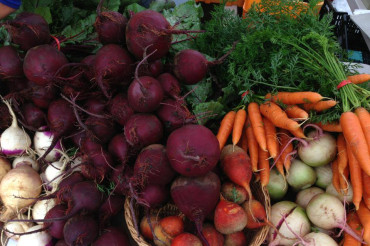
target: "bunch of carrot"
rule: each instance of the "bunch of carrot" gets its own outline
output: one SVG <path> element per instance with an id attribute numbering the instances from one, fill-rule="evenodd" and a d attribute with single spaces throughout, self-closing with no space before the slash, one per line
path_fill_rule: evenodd
<path id="1" fill-rule="evenodd" d="M 271 96 L 270 93 L 265 96 L 265 102 L 259 104 L 256 102 L 252 102 L 236 111 L 231 111 L 226 114 L 221 122 L 217 136 L 222 150 L 230 135 L 232 135 L 232 145 L 238 145 L 249 153 L 253 172 L 258 173 L 261 184 L 264 188 L 269 183 L 270 165 L 269 160 L 273 159 L 279 172 L 285 177 L 285 171 L 290 169 L 291 155 L 294 153 L 291 138 L 305 138 L 303 130 L 301 126 L 297 121 L 303 121 L 307 120 L 309 115 L 305 109 L 321 111 L 331 108 L 337 103 L 332 100 L 327 100 L 318 93 L 314 92 L 280 92 Z M 285 110 L 280 106 L 281 104 L 286 105 Z"/>

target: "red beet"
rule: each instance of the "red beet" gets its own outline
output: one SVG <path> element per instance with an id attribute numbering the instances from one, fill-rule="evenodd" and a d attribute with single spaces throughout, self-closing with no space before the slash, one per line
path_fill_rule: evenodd
<path id="1" fill-rule="evenodd" d="M 151 185 L 148 185 L 140 191 L 140 195 L 138 200 L 137 202 L 142 205 L 146 206 L 148 208 L 155 208 L 159 207 L 165 203 L 169 198 L 169 191 L 168 187 L 161 185 L 149 184 Z"/>
<path id="2" fill-rule="evenodd" d="M 133 176 L 133 168 L 130 166 L 122 165 L 113 170 L 112 174 L 111 179 L 115 185 L 114 193 L 120 195 L 126 195 L 124 196 L 130 195 L 131 191 L 129 185 Z"/>
<path id="3" fill-rule="evenodd" d="M 207 240 L 210 246 L 223 246 L 224 244 L 224 236 L 219 232 L 218 232 L 212 224 L 205 224 L 204 223 L 202 232 L 204 236 Z"/>
<path id="4" fill-rule="evenodd" d="M 60 240 L 54 245 L 57 246 L 68 246 L 64 240 Z"/>
<path id="5" fill-rule="evenodd" d="M 115 135 L 116 131 L 114 122 L 108 119 L 95 117 L 94 116 L 90 116 L 86 119 L 85 123 L 89 130 L 91 130 L 94 135 L 102 144 L 104 144 L 110 141 L 113 136 Z"/>
<path id="6" fill-rule="evenodd" d="M 165 185 L 171 182 L 174 177 L 176 173 L 172 168 L 167 157 L 165 147 L 159 144 L 152 144 L 143 149 L 137 157 L 135 162 L 134 169 L 134 175 L 137 181 L 140 185 L 145 186 L 148 184 Z"/>
<path id="7" fill-rule="evenodd" d="M 41 127 L 46 125 L 46 115 L 42 110 L 31 103 L 27 103 L 22 106 L 22 114 L 24 118 L 25 123 L 29 126 L 34 127 L 32 128 L 37 129 Z"/>
<path id="8" fill-rule="evenodd" d="M 65 223 L 66 225 L 67 220 L 54 220 L 56 221 L 44 222 L 44 228 L 47 228 L 47 232 L 53 237 L 59 239 L 65 238 L 64 237 L 63 230 Z M 45 218 L 45 219 L 49 219 L 58 218 L 65 216 L 67 208 L 66 206 L 62 204 L 58 204 L 52 208 L 46 213 Z"/>
<path id="9" fill-rule="evenodd" d="M 168 73 L 163 73 L 157 77 L 157 79 L 160 83 L 164 91 L 165 96 L 168 97 L 176 98 L 179 97 L 181 90 L 180 84 L 179 82 L 172 74 Z"/>
<path id="10" fill-rule="evenodd" d="M 220 194 L 220 180 L 217 175 L 212 172 L 208 172 L 206 175 L 198 177 L 187 177 L 181 176 L 176 179 L 172 184 L 171 189 L 171 196 L 176 205 L 182 213 L 184 213 L 191 221 L 195 222 L 197 228 L 198 234 L 205 245 L 210 246 L 202 233 L 202 225 L 205 218 L 208 214 L 212 213 L 216 206 L 218 202 Z"/>
<path id="11" fill-rule="evenodd" d="M 97 237 L 99 232 L 99 228 L 98 223 L 96 219 L 90 215 L 76 215 L 68 220 L 64 227 L 64 239 L 68 246 L 86 246 L 90 245 L 94 242 Z"/>
<path id="12" fill-rule="evenodd" d="M 163 90 L 159 82 L 155 79 L 151 77 L 147 76 L 142 76 L 144 77 L 139 77 L 132 81 L 128 89 L 128 100 L 130 105 L 134 111 L 144 113 L 149 113 L 155 111 L 159 107 L 161 102 L 163 98 Z"/>
<path id="13" fill-rule="evenodd" d="M 128 84 L 128 83 L 133 71 L 133 63 L 132 59 L 127 51 L 119 46 L 115 44 L 109 44 L 104 46 L 97 52 L 94 65 L 95 75 L 97 83 L 105 96 L 109 98 L 111 96 L 109 92 L 111 88 L 121 84 Z"/>
<path id="14" fill-rule="evenodd" d="M 90 81 L 94 79 L 95 74 L 94 71 L 94 67 L 95 59 L 96 55 L 88 55 L 90 56 L 86 56 L 82 61 L 81 59 L 81 63 L 86 65 L 88 66 L 83 67 L 84 69 L 84 74 L 86 78 Z"/>
<path id="15" fill-rule="evenodd" d="M 150 76 L 155 78 L 161 74 L 164 68 L 162 61 L 159 59 L 154 61 L 148 63 L 148 62 L 142 64 L 139 69 L 138 73 L 139 77 L 146 76 Z"/>
<path id="16" fill-rule="evenodd" d="M 126 96 L 125 95 L 120 93 L 115 96 L 111 101 L 109 108 L 110 113 L 115 121 L 121 125 L 124 126 L 127 121 L 134 113 L 133 109 L 130 107 Z"/>
<path id="17" fill-rule="evenodd" d="M 102 234 L 92 245 L 93 246 L 131 246 L 130 241 L 128 237 L 124 231 L 118 228 L 112 227 L 108 227 L 110 228 L 105 229 Z"/>
<path id="18" fill-rule="evenodd" d="M 114 164 L 113 160 L 110 154 L 106 150 L 102 149 L 98 150 L 100 151 L 93 152 L 88 155 L 88 160 L 89 160 L 87 164 L 82 166 L 82 172 L 84 176 L 90 179 L 92 179 L 98 182 L 98 183 L 102 182 L 104 178 L 111 169 L 113 168 Z"/>
<path id="19" fill-rule="evenodd" d="M 18 44 L 22 50 L 26 51 L 33 47 L 40 45 L 49 43 L 51 37 L 48 24 L 42 16 L 34 13 L 29 13 L 23 12 L 18 14 L 15 19 L 7 23 L 6 27 L 10 34 L 13 43 Z"/>
<path id="20" fill-rule="evenodd" d="M 38 107 L 43 109 L 47 109 L 48 108 L 50 103 L 55 99 L 56 99 L 57 91 L 56 87 L 52 86 L 42 86 L 34 85 L 32 88 L 31 95 L 31 99 L 34 104 Z"/>
<path id="21" fill-rule="evenodd" d="M 21 77 L 23 74 L 23 65 L 20 57 L 18 53 L 14 47 L 10 46 L 4 46 L 0 48 L 0 79 L 9 79 L 15 77 Z"/>
<path id="22" fill-rule="evenodd" d="M 41 45 L 30 49 L 26 54 L 23 65 L 23 68 L 26 78 L 38 85 L 44 86 L 48 84 L 52 83 L 55 78 L 56 72 L 64 65 L 68 63 L 68 61 L 64 54 L 53 47 L 49 45 Z M 63 72 L 61 75 L 64 76 Z"/>
<path id="23" fill-rule="evenodd" d="M 142 148 L 151 144 L 159 143 L 163 136 L 163 127 L 160 121 L 155 115 L 151 114 L 146 114 L 140 113 L 142 114 L 136 114 L 132 115 L 126 123 L 124 128 L 124 132 L 127 141 L 130 145 L 138 148 Z"/>
<path id="24" fill-rule="evenodd" d="M 172 132 L 168 138 L 167 143 L 167 153 L 170 163 L 174 170 L 183 175 L 188 176 L 201 176 L 212 170 L 216 165 L 220 157 L 220 152 L 219 143 L 215 135 L 207 128 L 201 125 L 186 125 Z"/>
<path id="25" fill-rule="evenodd" d="M 234 232 L 236 233 L 229 234 L 225 236 L 225 241 L 224 246 L 246 246 L 247 244 L 247 238 L 244 232 L 242 231 L 238 231 L 240 232 Z"/>
<path id="26" fill-rule="evenodd" d="M 100 114 L 103 115 L 105 110 L 106 104 L 107 103 L 103 100 L 98 98 L 89 98 L 85 103 L 85 109 L 89 112 L 96 114 Z"/>
<path id="27" fill-rule="evenodd" d="M 119 161 L 123 164 L 124 164 L 128 161 L 129 155 L 129 149 L 130 149 L 129 145 L 126 140 L 124 133 L 120 133 L 120 134 L 114 136 L 109 143 L 108 148 L 109 153 L 114 157 L 119 159 Z"/>
<path id="28" fill-rule="evenodd" d="M 111 218 L 117 214 L 123 209 L 125 200 L 123 196 L 117 195 L 109 195 L 108 197 L 99 208 L 99 223 L 101 226 L 106 225 Z"/>
<path id="29" fill-rule="evenodd" d="M 62 202 L 66 203 L 71 200 L 71 190 L 74 185 L 75 184 L 84 181 L 84 178 L 80 172 L 73 172 L 73 173 L 67 176 L 59 183 L 58 187 L 57 196 L 59 201 Z"/>

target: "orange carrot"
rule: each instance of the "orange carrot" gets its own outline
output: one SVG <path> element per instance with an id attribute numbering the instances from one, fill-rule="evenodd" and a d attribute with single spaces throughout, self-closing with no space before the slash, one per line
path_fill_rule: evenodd
<path id="1" fill-rule="evenodd" d="M 331 168 L 332 166 L 332 172 L 333 174 L 332 179 L 332 183 L 334 187 L 339 194 L 341 193 L 340 190 L 339 171 L 338 173 L 338 162 L 336 158 L 332 163 Z"/>
<path id="2" fill-rule="evenodd" d="M 239 141 L 242 135 L 243 130 L 247 116 L 246 110 L 243 108 L 238 110 L 235 116 L 232 133 L 232 141 L 233 145 L 236 145 Z"/>
<path id="3" fill-rule="evenodd" d="M 306 91 L 304 92 L 278 92 L 277 94 L 271 95 L 271 93 L 268 93 L 265 97 L 266 99 L 270 99 L 274 102 L 278 102 L 289 105 L 299 104 L 310 103 L 315 103 L 323 99 L 323 98 L 320 94 L 315 92 Z"/>
<path id="4" fill-rule="evenodd" d="M 348 165 L 349 163 L 350 178 L 353 189 L 353 204 L 355 205 L 356 209 L 357 210 L 362 199 L 363 190 L 362 179 L 362 172 L 358 162 L 349 146 L 347 144 Z"/>
<path id="5" fill-rule="evenodd" d="M 272 102 L 266 102 L 260 105 L 260 110 L 263 116 L 264 116 L 268 119 L 276 126 L 290 131 L 297 137 L 301 138 L 305 138 L 305 136 L 302 129 L 301 129 L 299 124 L 295 121 L 289 118 L 288 117 L 284 111 L 276 104 Z"/>
<path id="6" fill-rule="evenodd" d="M 369 148 L 369 154 L 370 152 L 370 117 L 369 113 L 365 108 L 361 107 L 357 108 L 356 107 L 355 113 L 359 119 L 362 129 L 363 133 L 364 131 L 366 141 Z"/>
<path id="7" fill-rule="evenodd" d="M 276 160 L 275 158 L 276 165 L 275 163 L 275 165 L 279 173 L 284 177 L 285 177 L 284 166 L 284 162 L 282 157 L 280 157 L 280 158 Z"/>
<path id="8" fill-rule="evenodd" d="M 216 136 L 218 140 L 220 145 L 220 149 L 222 150 L 222 149 L 226 143 L 228 138 L 232 131 L 236 114 L 236 112 L 232 111 L 230 111 L 225 115 L 220 124 L 220 127 Z"/>
<path id="9" fill-rule="evenodd" d="M 248 116 L 245 129 L 246 129 L 246 133 L 248 145 L 248 150 L 251 160 L 252 171 L 255 172 L 257 172 L 258 168 L 258 151 L 259 147 L 254 135 L 253 130 L 250 123 L 249 117 Z"/>
<path id="10" fill-rule="evenodd" d="M 242 131 L 242 135 L 240 140 L 238 144 L 239 148 L 240 147 L 247 152 L 248 150 L 248 141 L 246 133 L 246 129 L 245 128 L 246 123 L 245 121 L 244 127 Z"/>
<path id="11" fill-rule="evenodd" d="M 267 151 L 267 146 L 265 130 L 264 129 L 262 117 L 259 108 L 258 104 L 254 102 L 253 102 L 248 105 L 248 113 L 251 124 L 255 138 L 259 145 L 262 150 Z"/>
<path id="12" fill-rule="evenodd" d="M 365 172 L 368 175 L 370 175 L 370 155 L 369 148 L 367 145 L 366 139 L 362 129 L 360 121 L 356 114 L 350 111 L 342 113 L 340 119 L 340 123 L 342 127 L 344 136 L 348 147 L 349 145 L 352 152 L 356 158 L 360 166 Z"/>
<path id="13" fill-rule="evenodd" d="M 262 187 L 266 187 L 268 185 L 269 181 L 270 171 L 269 160 L 269 156 L 268 152 L 264 151 L 263 150 L 259 148 L 259 153 L 258 168 L 260 171 L 260 179 L 261 185 Z"/>
<path id="14" fill-rule="evenodd" d="M 361 202 L 359 208 L 356 212 L 362 225 L 364 229 L 363 233 L 363 237 L 364 241 L 368 244 L 370 244 L 370 210 L 365 206 L 364 202 Z"/>
<path id="15" fill-rule="evenodd" d="M 340 122 L 336 122 L 332 123 L 324 123 L 326 124 L 320 123 L 314 123 L 323 129 L 324 131 L 333 132 L 342 132 L 342 128 L 340 124 L 338 123 Z"/>
<path id="16" fill-rule="evenodd" d="M 347 215 L 347 223 L 350 228 L 360 236 L 361 236 L 362 226 L 358 216 L 355 212 L 349 212 Z M 357 240 L 347 233 L 344 233 L 344 237 L 343 246 L 361 246 L 361 242 L 357 241 Z"/>
<path id="17" fill-rule="evenodd" d="M 278 141 L 276 133 L 276 129 L 274 125 L 267 119 L 264 117 L 263 116 L 263 121 L 265 129 L 267 145 L 268 152 L 269 152 L 271 157 L 275 159 L 278 154 Z"/>
<path id="18" fill-rule="evenodd" d="M 339 134 L 337 138 L 337 144 L 338 152 L 337 156 L 338 166 L 339 178 L 341 190 L 342 189 L 346 195 L 347 193 L 347 189 L 348 187 L 346 186 L 347 182 L 347 178 L 345 174 L 345 170 L 348 164 L 348 159 L 346 147 L 346 143 L 343 134 Z"/>
<path id="19" fill-rule="evenodd" d="M 338 103 L 334 100 L 323 100 L 325 101 L 320 101 L 316 103 L 307 103 L 303 104 L 303 108 L 307 111 L 308 111 L 312 110 L 317 112 L 321 112 L 325 110 L 329 109 L 335 106 Z"/>
<path id="20" fill-rule="evenodd" d="M 349 76 L 346 78 L 352 82 L 352 83 L 356 84 L 360 84 L 370 80 L 370 74 L 358 74 L 356 75 Z"/>
<path id="21" fill-rule="evenodd" d="M 308 119 L 309 116 L 307 112 L 303 109 L 302 109 L 296 105 L 288 105 L 285 110 L 285 111 L 289 118 L 292 118 L 304 120 Z"/>
<path id="22" fill-rule="evenodd" d="M 369 210 L 370 208 L 370 176 L 366 174 L 366 173 L 362 171 L 362 175 L 363 193 L 363 201 L 367 207 Z"/>
<path id="23" fill-rule="evenodd" d="M 283 129 L 279 129 L 280 147 L 280 151 L 283 151 L 280 158 L 283 162 L 284 167 L 287 172 L 289 171 L 291 163 L 291 155 L 289 155 L 293 150 L 293 145 L 290 141 L 290 144 L 289 142 L 291 138 L 291 134 L 287 131 Z"/>
<path id="24" fill-rule="evenodd" d="M 339 174 L 339 180 L 340 190 L 343 194 L 347 195 L 348 194 L 348 190 L 349 170 L 348 164 L 345 169 L 343 171 L 343 175 Z"/>

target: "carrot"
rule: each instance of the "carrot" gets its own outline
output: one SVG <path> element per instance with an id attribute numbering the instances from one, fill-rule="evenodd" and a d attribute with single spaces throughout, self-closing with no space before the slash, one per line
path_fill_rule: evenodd
<path id="1" fill-rule="evenodd" d="M 244 127 L 242 131 L 242 135 L 240 140 L 238 144 L 239 148 L 240 147 L 247 152 L 248 150 L 248 141 L 246 133 L 246 129 L 245 128 L 246 123 L 245 121 Z"/>
<path id="2" fill-rule="evenodd" d="M 279 173 L 285 178 L 284 166 L 284 162 L 282 157 L 280 157 L 280 158 L 276 160 L 275 158 L 276 165 L 275 163 L 275 165 Z"/>
<path id="3" fill-rule="evenodd" d="M 325 101 L 320 101 L 316 103 L 307 103 L 303 104 L 303 108 L 307 111 L 308 111 L 312 110 L 317 112 L 321 112 L 325 110 L 329 109 L 335 106 L 338 103 L 334 100 L 323 100 Z"/>
<path id="4" fill-rule="evenodd" d="M 274 103 L 279 102 L 285 104 L 291 105 L 298 104 L 311 103 L 315 103 L 323 99 L 323 98 L 320 94 L 315 92 L 306 91 L 304 92 L 278 92 L 277 94 L 271 95 L 271 93 L 269 93 L 264 97 L 267 99 L 271 99 Z"/>
<path id="5" fill-rule="evenodd" d="M 370 74 L 356 74 L 358 75 L 347 76 L 347 79 L 351 81 L 352 83 L 356 84 L 360 84 L 370 80 Z"/>
<path id="6" fill-rule="evenodd" d="M 290 168 L 291 162 L 291 156 L 287 154 L 289 154 L 292 153 L 293 149 L 293 145 L 291 142 L 289 143 L 291 136 L 289 132 L 283 129 L 279 129 L 280 145 L 280 151 L 284 150 L 283 151 L 280 158 L 281 158 L 282 161 L 286 171 L 288 172 Z M 286 144 L 288 146 L 285 148 Z"/>
<path id="7" fill-rule="evenodd" d="M 339 122 L 329 123 L 323 123 L 325 124 L 318 122 L 320 123 L 314 123 L 318 126 L 321 127 L 324 131 L 333 132 L 342 132 L 342 128 Z"/>
<path id="8" fill-rule="evenodd" d="M 349 146 L 347 145 L 348 162 L 349 164 L 350 178 L 353 189 L 353 203 L 355 206 L 357 211 L 362 198 L 363 190 L 361 169 L 358 162 Z"/>
<path id="9" fill-rule="evenodd" d="M 268 119 L 276 126 L 290 131 L 297 137 L 301 138 L 305 138 L 305 136 L 302 129 L 301 129 L 299 124 L 295 121 L 291 119 L 289 119 L 287 115 L 278 105 L 273 102 L 266 102 L 260 105 L 260 110 L 263 116 L 264 116 Z"/>
<path id="10" fill-rule="evenodd" d="M 361 232 L 362 228 L 358 215 L 354 212 L 349 212 L 347 215 L 347 223 L 350 228 L 360 236 L 361 236 Z M 357 241 L 357 240 L 347 233 L 344 233 L 344 237 L 343 246 L 361 246 L 361 242 Z"/>
<path id="11" fill-rule="evenodd" d="M 245 109 L 243 108 L 238 110 L 235 116 L 232 133 L 232 141 L 233 145 L 236 145 L 239 141 L 242 135 L 244 124 L 245 126 L 245 121 L 247 117 L 247 114 Z"/>
<path id="12" fill-rule="evenodd" d="M 331 168 L 332 166 L 332 172 L 333 174 L 332 179 L 332 183 L 334 187 L 339 194 L 341 193 L 340 190 L 339 171 L 338 173 L 338 162 L 336 158 L 332 163 Z"/>
<path id="13" fill-rule="evenodd" d="M 363 201 L 367 207 L 368 208 L 370 209 L 370 176 L 366 174 L 366 173 L 362 171 L 362 175 L 363 193 Z"/>
<path id="14" fill-rule="evenodd" d="M 270 170 L 269 161 L 269 157 L 268 152 L 266 152 L 259 148 L 259 153 L 258 168 L 260 171 L 260 180 L 262 188 L 267 186 L 269 182 Z"/>
<path id="15" fill-rule="evenodd" d="M 254 135 L 253 130 L 251 126 L 249 117 L 248 117 L 245 128 L 246 129 L 246 133 L 248 145 L 248 149 L 251 160 L 252 171 L 255 172 L 257 172 L 258 168 L 257 163 L 258 165 L 258 151 L 259 147 Z"/>
<path id="16" fill-rule="evenodd" d="M 285 113 L 289 116 L 287 117 L 292 118 L 304 120 L 308 119 L 309 116 L 307 112 L 303 109 L 302 109 L 296 105 L 288 105 L 285 110 Z"/>
<path id="17" fill-rule="evenodd" d="M 340 189 L 342 193 L 343 194 L 347 195 L 348 193 L 348 185 L 349 169 L 348 164 L 345 169 L 343 171 L 343 175 L 339 174 L 339 181 Z"/>
<path id="18" fill-rule="evenodd" d="M 276 133 L 276 129 L 274 125 L 267 119 L 264 116 L 263 118 L 263 122 L 265 129 L 267 145 L 268 152 L 269 152 L 271 157 L 275 159 L 278 153 L 278 142 Z"/>
<path id="19" fill-rule="evenodd" d="M 344 136 L 346 140 L 347 144 L 356 158 L 360 166 L 365 172 L 368 175 L 370 175 L 370 155 L 369 148 L 367 145 L 365 136 L 362 130 L 360 121 L 356 114 L 352 112 L 343 112 L 340 118 L 340 123 L 342 127 Z"/>
<path id="20" fill-rule="evenodd" d="M 254 102 L 253 102 L 248 105 L 248 113 L 251 124 L 255 138 L 259 145 L 262 150 L 267 151 L 267 146 L 265 130 L 264 129 L 262 117 L 259 108 L 258 104 Z"/>
<path id="21" fill-rule="evenodd" d="M 220 124 L 220 127 L 216 136 L 218 140 L 220 145 L 220 149 L 222 150 L 222 149 L 226 143 L 228 138 L 232 131 L 236 114 L 236 112 L 232 111 L 230 111 L 225 115 Z"/>
<path id="22" fill-rule="evenodd" d="M 341 189 L 343 190 L 346 195 L 347 193 L 347 178 L 345 174 L 345 170 L 348 164 L 348 159 L 346 147 L 346 143 L 343 134 L 339 134 L 337 138 L 337 144 L 338 152 L 337 156 L 338 166 L 339 177 L 340 185 Z"/>
<path id="23" fill-rule="evenodd" d="M 362 129 L 363 133 L 364 131 L 366 141 L 369 148 L 369 153 L 370 151 L 370 117 L 369 113 L 365 108 L 361 107 L 355 109 L 355 113 L 359 119 Z"/>
<path id="24" fill-rule="evenodd" d="M 358 210 L 356 211 L 360 221 L 364 229 L 363 233 L 363 237 L 364 241 L 368 244 L 370 244 L 370 210 L 365 206 L 364 202 L 361 202 Z"/>

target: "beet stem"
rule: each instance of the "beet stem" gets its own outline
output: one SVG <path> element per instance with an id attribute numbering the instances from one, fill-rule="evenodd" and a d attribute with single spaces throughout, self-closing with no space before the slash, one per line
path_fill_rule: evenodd
<path id="1" fill-rule="evenodd" d="M 68 99 L 66 96 L 61 93 L 62 94 L 60 94 L 62 98 L 66 100 L 66 101 L 70 103 L 80 110 L 89 115 L 97 118 L 107 119 L 109 117 L 101 115 L 90 112 L 84 109 L 76 103 L 76 99 L 78 96 L 78 95 L 72 100 Z"/>
<path id="2" fill-rule="evenodd" d="M 145 48 L 144 53 L 144 57 L 138 64 L 135 70 L 135 79 L 139 82 L 140 86 L 140 88 L 143 94 L 146 94 L 147 87 L 146 89 L 145 86 L 144 86 L 139 78 L 138 74 L 139 68 L 143 63 L 147 61 L 147 59 L 157 51 L 157 49 L 156 49 L 151 53 L 147 55 L 146 54 L 147 49 L 152 45 L 149 45 Z"/>
<path id="3" fill-rule="evenodd" d="M 225 54 L 218 59 L 214 61 L 210 62 L 208 62 L 209 67 L 210 66 L 217 65 L 223 63 L 223 62 L 231 53 L 235 48 L 238 42 L 239 41 L 235 41 L 233 44 L 232 48 Z"/>

